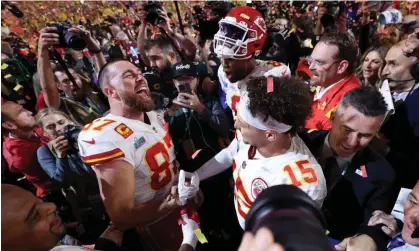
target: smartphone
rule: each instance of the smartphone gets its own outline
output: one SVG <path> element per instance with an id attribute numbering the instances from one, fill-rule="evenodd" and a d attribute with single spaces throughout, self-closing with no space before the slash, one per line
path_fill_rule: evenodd
<path id="1" fill-rule="evenodd" d="M 189 83 L 186 83 L 178 85 L 179 93 L 185 93 L 192 94 L 192 91 Z"/>

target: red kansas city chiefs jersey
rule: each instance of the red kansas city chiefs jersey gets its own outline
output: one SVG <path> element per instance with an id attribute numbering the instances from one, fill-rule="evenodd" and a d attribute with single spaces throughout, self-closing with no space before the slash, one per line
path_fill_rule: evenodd
<path id="1" fill-rule="evenodd" d="M 340 101 L 347 92 L 355 88 L 360 87 L 360 83 L 354 73 L 334 85 L 331 89 L 327 90 L 322 97 L 318 99 L 313 101 L 311 111 L 312 112 L 310 116 L 306 121 L 305 128 L 309 129 L 322 130 L 330 130 L 332 127 L 331 123 L 330 118 L 332 114 L 336 109 Z"/>

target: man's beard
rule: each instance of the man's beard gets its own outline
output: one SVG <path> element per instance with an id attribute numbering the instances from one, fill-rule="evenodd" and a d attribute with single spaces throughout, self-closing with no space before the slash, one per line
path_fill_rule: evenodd
<path id="1" fill-rule="evenodd" d="M 129 107 L 138 111 L 143 112 L 148 112 L 154 110 L 155 106 L 154 102 L 151 96 L 151 94 L 148 90 L 149 99 L 148 100 L 137 96 L 138 95 L 132 94 L 124 94 L 120 93 L 119 95 L 121 99 L 122 102 Z"/>
<path id="2" fill-rule="evenodd" d="M 168 61 L 165 67 L 162 69 L 156 68 L 158 67 L 153 68 L 153 70 L 157 72 L 162 76 L 167 75 L 165 74 L 170 74 L 170 76 L 173 71 L 172 69 L 172 65 L 170 61 Z"/>

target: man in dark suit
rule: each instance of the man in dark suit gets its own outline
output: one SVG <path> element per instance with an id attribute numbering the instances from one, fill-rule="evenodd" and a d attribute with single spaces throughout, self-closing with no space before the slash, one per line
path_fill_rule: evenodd
<path id="1" fill-rule="evenodd" d="M 323 167 L 328 189 L 328 193 L 323 204 L 323 210 L 328 222 L 329 236 L 336 239 L 341 239 L 358 234 L 357 236 L 345 239 L 341 244 L 337 245 L 337 250 L 383 250 L 388 239 L 382 232 L 380 226 L 368 228 L 367 224 L 374 210 L 390 211 L 387 197 L 395 175 L 391 165 L 381 156 L 367 146 L 382 124 L 387 110 L 387 106 L 382 96 L 375 88 L 367 87 L 361 87 L 348 91 L 340 102 L 336 111 L 332 116 L 332 129 L 328 131 L 315 131 L 302 136 L 307 145 Z"/>

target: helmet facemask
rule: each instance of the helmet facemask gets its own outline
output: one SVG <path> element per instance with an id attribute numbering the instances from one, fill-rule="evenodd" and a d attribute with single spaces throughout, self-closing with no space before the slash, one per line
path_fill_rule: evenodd
<path id="1" fill-rule="evenodd" d="M 248 44 L 257 40 L 258 40 L 258 35 L 256 30 L 248 28 L 246 23 L 242 22 L 237 23 L 234 18 L 226 17 L 219 22 L 219 31 L 215 34 L 214 39 L 214 52 L 220 57 L 229 57 L 237 59 L 247 59 L 251 57 L 254 52 L 249 53 L 248 48 Z"/>

